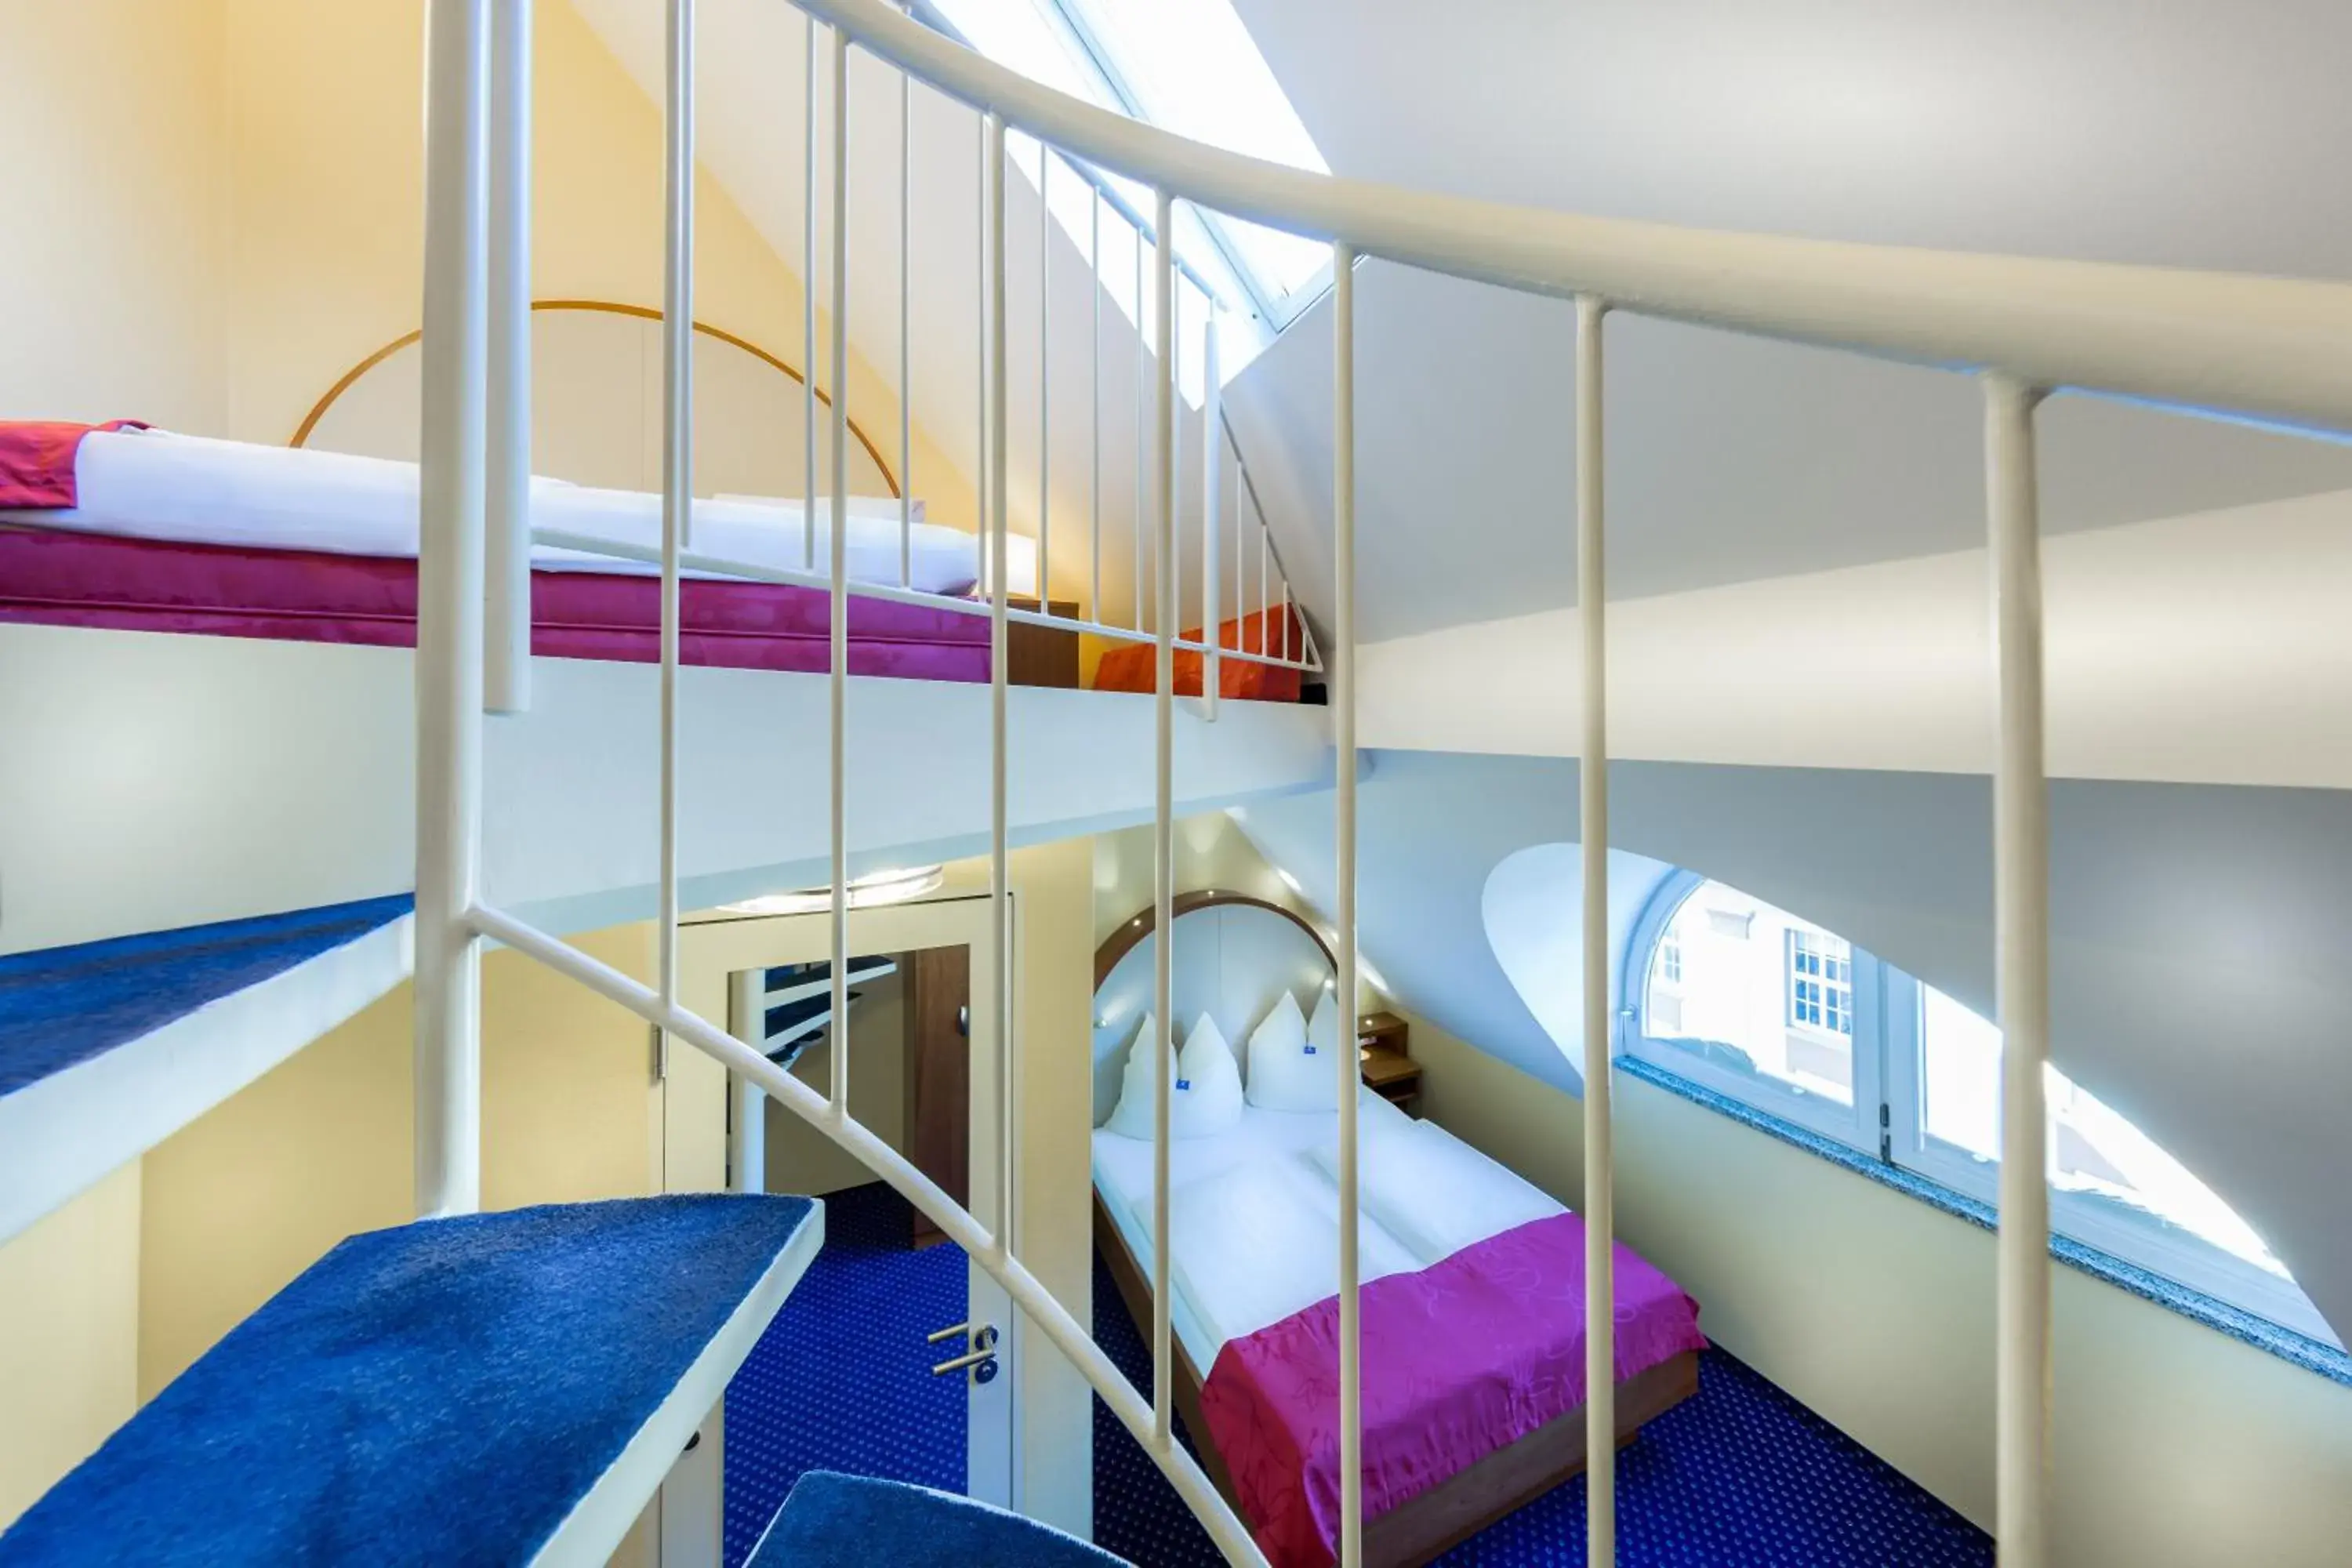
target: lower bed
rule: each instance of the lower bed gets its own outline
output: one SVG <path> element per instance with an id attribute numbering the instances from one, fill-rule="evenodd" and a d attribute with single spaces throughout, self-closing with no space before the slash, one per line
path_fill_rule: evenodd
<path id="1" fill-rule="evenodd" d="M 1431 1124 L 1412 1122 L 1367 1099 L 1360 1164 L 1365 1563 L 1388 1567 L 1421 1563 L 1580 1469 L 1584 1461 L 1583 1229 L 1580 1219 L 1511 1173 Z M 1171 1152 L 1171 1318 L 1177 1365 L 1174 1396 L 1213 1477 L 1278 1568 L 1330 1563 L 1339 1533 L 1336 1118 L 1250 1109 L 1231 1132 L 1174 1143 Z M 1615 1250 L 1619 1441 L 1696 1389 L 1696 1306 L 1667 1278 L 1621 1245 Z M 1100 1130 L 1093 1137 L 1097 1237 L 1129 1308 L 1148 1333 L 1151 1305 L 1151 1146 Z"/>

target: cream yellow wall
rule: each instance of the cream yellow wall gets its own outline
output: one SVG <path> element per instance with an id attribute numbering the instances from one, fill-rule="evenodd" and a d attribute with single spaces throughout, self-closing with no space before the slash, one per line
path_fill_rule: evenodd
<path id="1" fill-rule="evenodd" d="M 346 1236 L 412 1219 L 411 997 L 404 984 L 150 1151 L 143 1162 L 139 1376 L 140 1399 L 148 1400 L 239 1321 Z"/>
<path id="2" fill-rule="evenodd" d="M 0 145 L 8 149 L 6 242 L 0 245 L 0 291 L 11 303 L 0 315 L 0 418 L 102 419 L 135 416 L 205 431 L 221 429 L 226 417 L 226 181 L 223 0 L 9 0 L 0 6 Z"/>
<path id="3" fill-rule="evenodd" d="M 245 439 L 282 442 L 336 377 L 368 353 L 418 324 L 422 250 L 421 69 L 423 28 L 421 0 L 346 0 L 329 7 L 301 0 L 226 0 L 236 186 L 229 433 Z M 662 299 L 663 190 L 661 114 L 564 0 L 541 0 L 535 57 L 534 291 L 541 298 L 584 298 L 656 307 Z M 696 314 L 800 365 L 804 357 L 800 281 L 707 174 L 697 182 Z M 898 470 L 896 384 L 852 351 L 849 408 Z M 971 526 L 971 487 L 919 429 L 914 459 L 919 491 L 935 520 Z M 817 363 L 827 366 L 831 322 L 820 310 Z"/>
<path id="4" fill-rule="evenodd" d="M 140 1247 L 139 1393 L 148 1399 L 246 1316 L 345 1237 L 414 1217 L 411 988 L 404 984 L 151 1151 L 145 1158 Z M 646 1029 L 632 1016 L 513 952 L 491 952 L 484 962 L 483 1187 L 486 1208 L 644 1194 L 656 1189 L 657 1108 Z M 628 926 L 574 938 L 590 954 L 631 973 L 646 972 L 650 927 Z"/>
<path id="5" fill-rule="evenodd" d="M 1620 1077 L 1614 1101 L 1619 1233 L 1694 1294 L 1708 1335 L 1980 1525 L 1992 1520 L 1993 1236 L 1652 1085 Z M 2352 1391 L 2069 1268 L 2055 1269 L 2055 1561 L 2082 1568 L 2167 1568 L 2224 1562 L 2300 1568 L 2343 1563 L 2352 1533 Z M 1412 1016 L 1412 1051 L 1423 1066 L 1423 1113 L 1573 1205 L 1581 1195 L 1580 1102 Z"/>
<path id="6" fill-rule="evenodd" d="M 141 1184 L 139 1163 L 132 1161 L 0 1247 L 0 1530 L 4 1530 L 52 1484 L 93 1451 L 138 1404 L 138 1304 Z"/>
<path id="7" fill-rule="evenodd" d="M 13 150 L 10 245 L 0 248 L 0 280 L 13 299 L 39 304 L 0 316 L 0 417 L 139 418 L 201 433 L 281 443 L 333 381 L 367 353 L 417 325 L 421 293 L 423 0 L 81 0 L 70 5 L 16 1 L 0 8 L 0 134 Z M 543 0 L 537 12 L 534 292 L 657 306 L 662 294 L 662 136 L 659 108 L 636 88 L 565 0 Z M 698 184 L 697 315 L 801 364 L 803 335 L 799 280 L 707 174 Z M 975 512 L 971 484 L 919 427 L 913 454 L 919 491 L 935 520 L 970 528 Z M 898 470 L 896 383 L 852 351 L 849 408 Z M 830 388 L 830 320 L 819 312 L 819 383 Z"/>

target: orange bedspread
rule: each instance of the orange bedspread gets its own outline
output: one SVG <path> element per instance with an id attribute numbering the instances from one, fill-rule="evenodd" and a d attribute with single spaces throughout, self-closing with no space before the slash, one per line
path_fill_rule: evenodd
<path id="1" fill-rule="evenodd" d="M 1293 703 L 1301 700 L 1301 671 L 1240 658 L 1220 659 L 1219 694 L 1226 698 Z M 1277 657 L 1284 651 L 1286 626 L 1290 654 L 1296 658 L 1304 646 L 1303 632 L 1293 611 L 1278 606 L 1227 621 L 1220 628 L 1219 647 L 1229 650 L 1239 647 L 1254 653 L 1264 647 Z M 1099 690 L 1150 692 L 1155 689 L 1155 646 L 1130 642 L 1104 654 L 1096 669 L 1093 687 Z M 1202 691 L 1202 654 L 1180 649 L 1174 655 L 1174 688 L 1176 694 L 1198 697 Z M 1199 627 L 1181 632 L 1184 639 L 1201 640 Z"/>

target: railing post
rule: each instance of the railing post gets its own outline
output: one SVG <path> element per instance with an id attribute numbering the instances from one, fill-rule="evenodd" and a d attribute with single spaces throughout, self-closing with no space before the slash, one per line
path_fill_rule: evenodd
<path id="1" fill-rule="evenodd" d="M 848 592 L 846 575 L 848 507 L 846 475 L 848 160 L 848 37 L 837 27 L 834 33 L 834 134 L 833 138 L 831 403 L 830 462 L 834 477 L 829 536 L 829 765 L 831 848 L 830 1100 L 836 1118 L 848 1115 L 849 1066 L 847 851 L 845 763 Z"/>
<path id="2" fill-rule="evenodd" d="M 816 315 L 818 184 L 816 22 L 814 13 L 804 13 L 803 46 L 804 49 L 803 310 L 803 571 L 814 570 L 814 525 L 819 487 L 816 406 L 818 388 Z"/>
<path id="3" fill-rule="evenodd" d="M 1203 467 L 1202 506 L 1203 592 L 1202 717 L 1214 721 L 1221 694 L 1221 566 L 1220 426 L 1222 408 L 1214 300 L 1204 292 L 1202 441 Z"/>
<path id="4" fill-rule="evenodd" d="M 467 919 L 477 900 L 480 835 L 488 300 L 488 0 L 433 0 L 427 45 L 426 194 L 422 357 L 418 640 L 415 674 L 417 733 L 414 1178 L 419 1215 L 471 1213 L 479 1206 L 479 942 Z"/>
<path id="5" fill-rule="evenodd" d="M 695 134 L 695 0 L 669 0 L 667 17 L 665 184 L 663 495 L 659 652 L 659 866 L 656 960 L 660 999 L 666 1007 L 676 1005 L 678 976 L 678 681 L 680 616 L 679 553 L 689 542 L 692 502 L 692 397 Z M 661 1047 L 666 1068 L 668 1042 L 665 1035 Z"/>
<path id="6" fill-rule="evenodd" d="M 1156 253 L 1153 269 L 1154 324 L 1160 370 L 1154 430 L 1154 483 L 1156 561 L 1155 647 L 1154 984 L 1153 995 L 1154 1058 L 1153 1300 L 1154 1443 L 1165 1450 L 1172 1432 L 1170 1210 L 1171 1085 L 1174 1082 L 1172 996 L 1173 898 L 1173 666 L 1176 599 L 1173 434 L 1175 423 L 1172 225 L 1171 197 L 1163 191 L 1158 194 Z"/>
<path id="7" fill-rule="evenodd" d="M 1998 738 L 1994 776 L 1997 1009 L 2002 1034 L 2002 1119 L 1997 1261 L 1997 1550 L 2002 1568 L 2042 1568 L 2049 1561 L 2047 1530 L 2051 1363 L 2051 1306 L 2044 1068 L 2048 1058 L 2048 837 L 2042 673 L 2042 618 L 2033 416 L 2042 392 L 2001 374 L 1986 375 L 1986 468 L 1998 678 Z"/>
<path id="8" fill-rule="evenodd" d="M 1334 604 L 1330 698 L 1335 742 L 1337 998 L 1347 1025 L 1335 1068 L 1339 1075 L 1339 1347 L 1341 1521 L 1339 1568 L 1361 1568 L 1362 1539 L 1358 1099 L 1360 1068 L 1355 1043 L 1360 1013 L 1357 909 L 1357 785 L 1355 537 L 1353 248 L 1342 243 L 1334 247 Z"/>
<path id="9" fill-rule="evenodd" d="M 1579 755 L 1583 1011 L 1583 1098 L 1588 1517 L 1588 1563 L 1603 1568 L 1616 1561 L 1613 1267 L 1613 1180 L 1611 1081 L 1607 866 L 1608 841 L 1603 448 L 1602 301 L 1584 294 L 1576 300 L 1577 592 L 1581 644 L 1581 731 Z"/>
<path id="10" fill-rule="evenodd" d="M 899 338 L 899 451 L 900 534 L 899 586 L 911 587 L 911 510 L 914 494 L 911 444 L 911 77 L 903 68 L 899 71 L 900 147 L 898 232 Z M 911 0 L 907 8 L 911 16 Z"/>
<path id="11" fill-rule="evenodd" d="M 531 153 L 533 0 L 499 0 L 492 7 L 488 258 L 488 289 L 486 709 L 498 713 L 523 712 L 530 705 L 531 402 Z"/>
<path id="12" fill-rule="evenodd" d="M 991 643 L 991 960 L 994 968 L 998 1130 L 997 1213 L 992 1239 L 997 1255 L 1009 1262 L 1014 1255 L 1016 1222 L 1016 1119 L 1013 1099 L 1016 1048 L 1009 851 L 1008 707 L 1009 703 L 1009 406 L 1005 134 L 1003 121 L 992 114 L 986 120 L 983 140 L 988 167 L 987 199 L 988 383 L 987 479 L 993 531 L 989 534 Z"/>

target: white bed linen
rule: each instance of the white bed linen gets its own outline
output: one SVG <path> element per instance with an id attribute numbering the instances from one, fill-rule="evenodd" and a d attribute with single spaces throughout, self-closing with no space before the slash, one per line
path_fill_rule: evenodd
<path id="1" fill-rule="evenodd" d="M 1227 1339 L 1256 1331 L 1337 1289 L 1336 1114 L 1282 1112 L 1250 1105 L 1229 1132 L 1171 1144 L 1171 1331 L 1204 1377 Z M 1383 1103 L 1378 1110 L 1360 1110 L 1360 1279 L 1425 1268 L 1461 1248 L 1537 1217 L 1564 1212 L 1559 1205 L 1475 1150 L 1429 1123 L 1414 1122 Z M 1152 1268 L 1152 1144 L 1098 1129 L 1093 1135 L 1093 1180 L 1112 1222 L 1148 1281 Z"/>
<path id="2" fill-rule="evenodd" d="M 418 469 L 415 464 L 300 448 L 270 447 L 152 431 L 89 433 L 78 447 L 76 508 L 0 512 L 0 519 L 52 528 L 175 542 L 396 557 L 415 555 L 418 537 Z M 772 568 L 800 570 L 804 564 L 803 507 L 797 500 L 698 500 L 691 509 L 694 549 Z M 661 500 L 651 493 L 596 489 L 535 478 L 531 493 L 531 524 L 649 549 L 660 543 Z M 918 521 L 910 530 L 912 587 L 929 593 L 963 595 L 980 579 L 980 558 L 974 535 Z M 894 498 L 852 497 L 847 574 L 856 582 L 896 585 L 899 572 L 899 502 Z M 534 547 L 531 564 L 540 570 L 653 574 L 658 566 L 575 551 Z M 820 497 L 815 530 L 815 571 L 829 571 L 831 500 Z"/>
<path id="3" fill-rule="evenodd" d="M 1207 1340 L 1217 1345 L 1258 1331 L 1338 1292 L 1339 1205 L 1337 1190 L 1293 1154 L 1246 1161 L 1214 1176 L 1171 1187 L 1171 1283 L 1188 1301 Z M 1412 1253 L 1368 1216 L 1359 1225 L 1359 1277 L 1365 1282 L 1420 1267 Z M 1148 1226 L 1148 1208 L 1134 1217 Z"/>
<path id="4" fill-rule="evenodd" d="M 1414 1122 L 1409 1134 L 1389 1136 L 1368 1147 L 1359 1161 L 1360 1207 L 1413 1253 L 1419 1267 L 1427 1267 L 1468 1246 L 1523 1224 L 1565 1213 L 1565 1207 L 1511 1171 L 1430 1122 Z M 1308 1154 L 1317 1168 L 1336 1184 L 1339 1164 L 1335 1140 L 1317 1144 Z"/>

